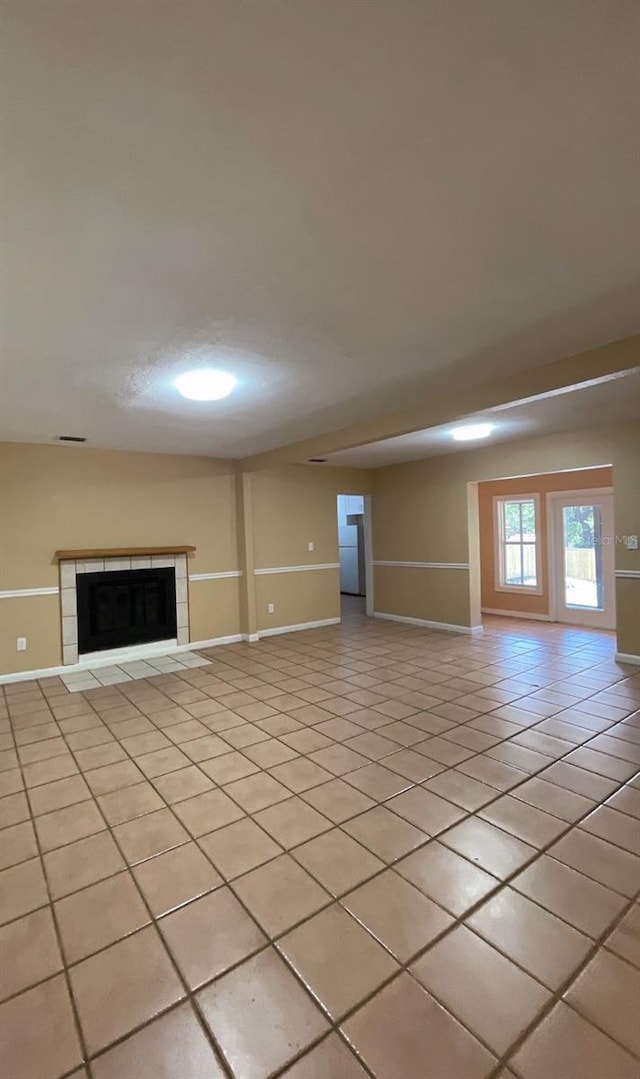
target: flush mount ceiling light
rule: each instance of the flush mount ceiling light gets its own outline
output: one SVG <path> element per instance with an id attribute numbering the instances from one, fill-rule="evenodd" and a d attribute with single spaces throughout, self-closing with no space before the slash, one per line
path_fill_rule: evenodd
<path id="1" fill-rule="evenodd" d="M 233 390 L 237 383 L 236 378 L 229 373 L 211 368 L 200 368 L 180 375 L 173 380 L 173 384 L 182 396 L 191 400 L 202 401 L 218 400 L 227 397 Z"/>
<path id="2" fill-rule="evenodd" d="M 472 441 L 489 437 L 493 430 L 493 424 L 489 423 L 485 423 L 455 428 L 451 431 L 452 438 L 457 441 Z"/>

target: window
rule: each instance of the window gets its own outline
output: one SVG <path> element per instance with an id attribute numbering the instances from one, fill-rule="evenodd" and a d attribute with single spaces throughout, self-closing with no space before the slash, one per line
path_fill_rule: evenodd
<path id="1" fill-rule="evenodd" d="M 539 557 L 539 517 L 537 496 L 497 497 L 495 501 L 496 517 L 496 557 L 497 579 L 496 586 L 498 590 L 515 591 L 521 590 L 540 592 L 541 588 Z"/>

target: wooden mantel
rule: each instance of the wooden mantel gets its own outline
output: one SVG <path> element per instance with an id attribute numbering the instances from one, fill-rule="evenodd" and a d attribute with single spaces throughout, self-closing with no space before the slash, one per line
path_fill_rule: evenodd
<path id="1" fill-rule="evenodd" d="M 155 555 L 166 556 L 181 554 L 188 554 L 196 551 L 196 547 L 189 545 L 176 545 L 172 546 L 138 547 L 57 550 L 54 555 L 55 561 L 70 560 L 84 560 L 114 557 L 142 557 Z"/>

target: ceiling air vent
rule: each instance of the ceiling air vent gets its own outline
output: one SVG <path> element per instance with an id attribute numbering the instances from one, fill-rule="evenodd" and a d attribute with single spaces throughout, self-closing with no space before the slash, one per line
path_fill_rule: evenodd
<path id="1" fill-rule="evenodd" d="M 83 443 L 87 441 L 86 437 L 80 436 L 60 435 L 62 436 L 57 436 L 57 440 L 62 442 Z"/>
<path id="2" fill-rule="evenodd" d="M 325 458 L 314 457 L 314 458 L 309 459 L 309 463 L 326 463 L 327 459 Z"/>

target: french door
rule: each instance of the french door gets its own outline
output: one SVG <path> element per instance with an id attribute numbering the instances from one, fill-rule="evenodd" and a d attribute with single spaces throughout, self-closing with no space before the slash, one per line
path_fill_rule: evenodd
<path id="1" fill-rule="evenodd" d="M 584 491 L 580 492 L 566 492 L 549 496 L 549 506 L 552 600 L 552 616 L 556 621 L 604 629 L 615 629 L 615 545 L 613 497 L 609 492 Z"/>

